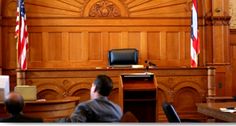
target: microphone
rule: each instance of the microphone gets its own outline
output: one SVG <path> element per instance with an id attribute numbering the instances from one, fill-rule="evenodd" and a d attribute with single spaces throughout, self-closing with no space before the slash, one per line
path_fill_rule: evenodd
<path id="1" fill-rule="evenodd" d="M 147 60 L 145 60 L 145 62 L 148 66 L 152 66 L 157 67 L 157 65 Z"/>
<path id="2" fill-rule="evenodd" d="M 146 72 L 148 72 L 149 68 L 149 64 L 147 60 L 145 60 L 146 68 L 145 66 Z"/>

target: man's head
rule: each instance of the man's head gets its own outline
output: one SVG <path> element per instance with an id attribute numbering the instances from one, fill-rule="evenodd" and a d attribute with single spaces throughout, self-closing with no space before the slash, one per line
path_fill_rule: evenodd
<path id="1" fill-rule="evenodd" d="M 113 83 L 110 77 L 109 77 L 105 75 L 98 75 L 93 83 L 90 91 L 91 99 L 93 99 L 100 95 L 103 96 L 109 96 L 110 92 L 111 92 L 113 87 Z"/>
<path id="2" fill-rule="evenodd" d="M 19 94 L 15 92 L 10 92 L 12 93 L 9 93 L 4 102 L 5 104 L 6 109 L 10 114 L 15 115 L 20 113 L 23 109 L 24 105 L 24 101 L 23 97 Z"/>

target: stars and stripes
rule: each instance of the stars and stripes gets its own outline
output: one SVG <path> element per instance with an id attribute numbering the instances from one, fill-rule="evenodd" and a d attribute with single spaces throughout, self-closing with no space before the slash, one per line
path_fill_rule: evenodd
<path id="1" fill-rule="evenodd" d="M 191 67 L 197 67 L 198 65 L 198 54 L 200 53 L 199 44 L 198 29 L 198 21 L 197 6 L 197 0 L 192 0 L 193 5 L 192 6 L 192 18 L 191 33 Z"/>
<path id="2" fill-rule="evenodd" d="M 18 0 L 17 12 L 16 23 L 16 27 L 15 31 L 17 39 L 17 46 L 18 52 L 17 54 L 18 62 L 20 69 L 25 70 L 27 69 L 27 62 L 26 57 L 28 46 L 28 34 L 26 22 L 26 16 L 24 4 L 24 0 Z"/>

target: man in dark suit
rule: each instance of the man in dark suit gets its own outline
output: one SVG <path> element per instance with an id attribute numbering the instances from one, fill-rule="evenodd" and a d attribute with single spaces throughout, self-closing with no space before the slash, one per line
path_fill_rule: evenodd
<path id="1" fill-rule="evenodd" d="M 77 106 L 75 110 L 71 115 L 69 119 L 72 122 L 117 122 L 121 120 L 122 114 L 121 108 L 116 104 L 109 100 L 108 101 L 107 95 L 108 97 L 111 91 L 112 91 L 113 85 L 111 78 L 105 75 L 98 75 L 96 78 L 96 79 L 92 85 L 90 92 L 91 100 L 81 103 Z"/>
<path id="2" fill-rule="evenodd" d="M 11 117 L 4 119 L 0 120 L 2 122 L 43 122 L 43 120 L 41 119 L 29 117 L 22 114 L 22 111 L 24 107 L 24 101 L 23 97 L 19 94 L 14 92 L 11 92 L 4 101 L 7 112 L 11 114 Z"/>

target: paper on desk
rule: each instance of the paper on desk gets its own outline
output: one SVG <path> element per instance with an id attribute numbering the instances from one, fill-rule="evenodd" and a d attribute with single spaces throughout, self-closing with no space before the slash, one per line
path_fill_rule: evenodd
<path id="1" fill-rule="evenodd" d="M 221 108 L 219 109 L 223 112 L 227 112 L 232 113 L 236 112 L 236 109 L 229 109 L 225 108 Z"/>

